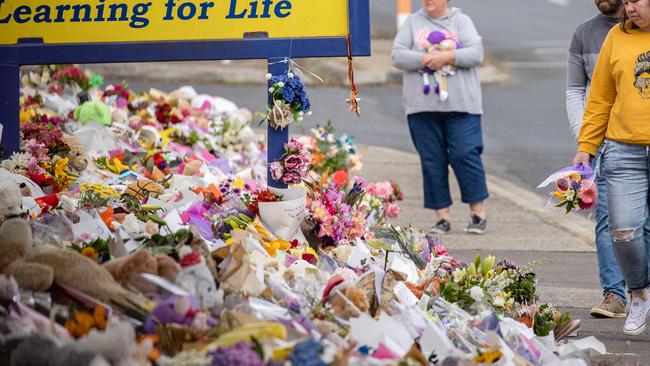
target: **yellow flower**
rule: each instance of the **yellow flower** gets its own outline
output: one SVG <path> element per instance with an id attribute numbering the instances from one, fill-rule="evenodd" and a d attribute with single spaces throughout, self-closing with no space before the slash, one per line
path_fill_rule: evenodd
<path id="1" fill-rule="evenodd" d="M 553 193 L 552 191 L 552 195 L 557 198 L 562 199 L 564 199 L 564 197 L 563 193 L 562 193 L 558 191 L 554 191 Z"/>
<path id="2" fill-rule="evenodd" d="M 60 177 L 67 176 L 68 170 L 68 158 L 62 158 L 56 160 L 54 168 L 54 173 L 55 177 Z"/>
<path id="3" fill-rule="evenodd" d="M 178 129 L 174 128 L 170 128 L 162 131 L 160 134 L 162 141 L 161 145 L 164 147 L 168 145 L 170 141 L 171 136 L 179 132 Z"/>
<path id="4" fill-rule="evenodd" d="M 233 187 L 237 187 L 235 188 L 243 189 L 245 184 L 245 182 L 242 178 L 238 178 L 238 179 L 230 185 Z"/>
<path id="5" fill-rule="evenodd" d="M 480 355 L 475 356 L 475 361 L 479 363 L 490 364 L 492 364 L 496 362 L 501 359 L 502 355 L 501 351 L 497 349 L 498 350 L 496 350 L 478 354 Z"/>
<path id="6" fill-rule="evenodd" d="M 128 166 L 124 165 L 118 158 L 112 158 L 114 159 L 108 161 L 107 166 L 108 169 L 113 173 L 118 174 L 122 172 L 123 171 L 128 169 Z"/>
<path id="7" fill-rule="evenodd" d="M 579 182 L 581 179 L 581 175 L 578 173 L 571 173 L 569 176 L 569 178 L 573 181 Z"/>
<path id="8" fill-rule="evenodd" d="M 86 247 L 82 249 L 81 254 L 95 261 L 98 261 L 99 259 L 99 255 L 95 249 L 91 247 Z"/>
<path id="9" fill-rule="evenodd" d="M 288 242 L 280 238 L 279 238 L 269 242 L 263 242 L 263 245 L 269 255 L 274 256 L 277 254 L 277 250 L 286 250 L 290 248 L 291 246 L 292 245 Z"/>

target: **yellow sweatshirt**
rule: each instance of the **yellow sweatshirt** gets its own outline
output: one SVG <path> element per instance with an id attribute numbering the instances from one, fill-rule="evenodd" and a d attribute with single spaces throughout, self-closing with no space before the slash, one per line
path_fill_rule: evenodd
<path id="1" fill-rule="evenodd" d="M 650 146 L 650 32 L 644 32 L 637 29 L 629 29 L 627 34 L 617 24 L 609 33 L 602 47 L 593 75 L 578 142 L 580 151 L 594 155 L 605 138 L 620 142 Z"/>

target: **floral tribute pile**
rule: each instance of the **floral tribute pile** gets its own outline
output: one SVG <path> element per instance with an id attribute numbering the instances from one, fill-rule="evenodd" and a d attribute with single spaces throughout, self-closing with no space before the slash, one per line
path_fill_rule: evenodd
<path id="1" fill-rule="evenodd" d="M 388 222 L 399 215 L 403 193 L 391 182 L 366 182 L 354 173 L 362 166 L 352 137 L 337 137 L 331 125 L 315 129 L 309 135 L 288 141 L 284 156 L 278 162 L 266 162 L 264 138 L 250 127 L 252 115 L 223 98 L 199 94 L 190 86 L 168 93 L 153 89 L 137 94 L 127 84 L 103 86 L 102 77 L 72 66 L 48 67 L 26 72 L 22 80 L 21 151 L 2 162 L 0 173 L 0 269 L 0 363 L 71 365 L 355 365 L 586 365 L 580 352 L 556 350 L 557 344 L 580 325 L 551 306 L 536 304 L 536 278 L 529 268 L 487 256 L 466 264 L 450 256 L 438 237 L 411 227 L 395 227 Z M 267 188 L 265 180 L 268 163 L 274 177 L 290 185 L 288 189 Z M 307 103 L 279 104 L 299 114 Z M 284 99 L 302 98 L 283 89 Z"/>

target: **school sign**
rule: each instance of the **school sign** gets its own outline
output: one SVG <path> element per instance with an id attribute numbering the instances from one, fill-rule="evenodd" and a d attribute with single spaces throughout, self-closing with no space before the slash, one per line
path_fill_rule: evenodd
<path id="1" fill-rule="evenodd" d="M 21 65 L 209 60 L 236 59 L 269 59 L 269 72 L 276 75 L 285 72 L 288 64 L 276 61 L 288 58 L 315 57 L 348 57 L 348 36 L 351 56 L 369 56 L 370 52 L 369 0 L 82 0 L 0 0 L 0 104 L 0 122 L 3 126 L 2 141 L 6 156 L 19 149 L 19 71 Z M 269 162 L 279 157 L 289 129 L 280 132 L 269 128 Z"/>

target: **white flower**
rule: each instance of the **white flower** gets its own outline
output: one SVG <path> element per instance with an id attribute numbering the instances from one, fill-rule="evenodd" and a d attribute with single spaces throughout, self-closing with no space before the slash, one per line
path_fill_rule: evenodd
<path id="1" fill-rule="evenodd" d="M 493 304 L 496 307 L 504 307 L 505 305 L 505 300 L 503 297 L 499 296 L 498 296 L 494 299 Z"/>
<path id="2" fill-rule="evenodd" d="M 2 168 L 3 168 L 13 173 L 16 168 L 16 164 L 11 160 L 3 160 L 1 164 Z"/>
<path id="3" fill-rule="evenodd" d="M 282 82 L 278 82 L 277 85 L 279 88 L 282 88 L 286 85 Z"/>
<path id="4" fill-rule="evenodd" d="M 293 78 L 294 76 L 295 75 L 291 72 L 290 72 L 287 74 L 288 78 Z"/>
<path id="5" fill-rule="evenodd" d="M 303 121 L 303 117 L 298 117 L 297 120 L 297 122 L 302 122 Z"/>
<path id="6" fill-rule="evenodd" d="M 482 301 L 484 297 L 484 293 L 482 289 L 483 288 L 477 287 L 479 286 L 475 286 L 470 289 L 470 294 L 471 298 L 475 300 L 476 302 L 480 302 Z"/>
<path id="7" fill-rule="evenodd" d="M 305 113 L 302 111 L 300 111 L 299 114 L 300 116 L 304 116 Z"/>
<path id="8" fill-rule="evenodd" d="M 271 87 L 268 89 L 270 93 L 273 93 L 275 90 L 275 88 L 273 87 Z"/>
<path id="9" fill-rule="evenodd" d="M 272 78 L 272 74 L 271 73 L 267 73 L 265 76 L 266 80 L 270 80 Z"/>
<path id="10" fill-rule="evenodd" d="M 312 115 L 312 111 L 310 110 L 311 111 L 307 111 L 307 116 L 311 116 Z"/>

